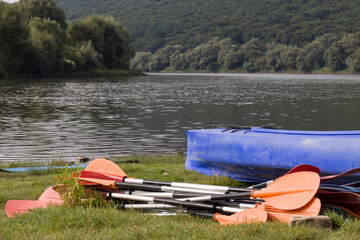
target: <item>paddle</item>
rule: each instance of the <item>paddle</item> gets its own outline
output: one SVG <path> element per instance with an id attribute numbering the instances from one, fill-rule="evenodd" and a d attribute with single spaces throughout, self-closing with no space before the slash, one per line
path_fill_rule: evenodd
<path id="1" fill-rule="evenodd" d="M 360 181 L 354 181 L 356 182 L 346 183 L 348 184 L 342 184 L 345 186 L 360 187 Z"/>
<path id="2" fill-rule="evenodd" d="M 333 191 L 343 191 L 347 192 L 360 193 L 360 189 L 356 187 L 347 186 L 345 185 L 327 184 L 321 184 L 319 187 L 320 190 Z"/>
<path id="3" fill-rule="evenodd" d="M 121 182 L 102 178 L 101 179 L 95 178 L 87 178 L 79 177 L 80 183 L 86 182 L 85 183 L 85 185 L 90 184 L 88 183 L 102 185 L 108 188 L 116 189 L 129 190 L 136 190 L 157 191 L 164 191 L 162 192 L 171 191 L 183 192 L 192 193 L 198 193 L 203 195 L 206 194 L 208 195 L 213 194 L 226 194 L 223 192 L 209 191 L 205 190 L 188 188 L 173 187 L 165 186 L 160 186 L 144 184 L 128 183 Z M 247 190 L 250 191 L 252 190 Z"/>
<path id="4" fill-rule="evenodd" d="M 239 209 L 239 211 L 229 216 L 227 215 L 223 215 L 219 213 L 203 212 L 192 210 L 187 209 L 183 209 L 182 212 L 200 216 L 213 218 L 214 220 L 219 222 L 221 225 L 234 224 L 248 223 L 259 222 L 267 222 L 267 212 L 261 209 L 247 209 L 243 210 Z M 143 210 L 152 209 L 150 210 L 157 209 L 169 209 L 178 208 L 179 206 L 172 205 L 166 204 L 149 203 L 147 204 L 122 204 L 118 206 L 118 208 L 125 209 L 139 209 Z"/>
<path id="5" fill-rule="evenodd" d="M 242 203 L 231 201 L 222 201 L 210 202 L 212 203 L 216 203 L 220 205 L 222 205 L 236 207 L 243 209 L 255 208 L 259 208 L 272 212 L 277 212 L 291 214 L 295 215 L 296 211 L 297 215 L 312 215 L 310 216 L 318 215 L 320 211 L 321 207 L 321 202 L 318 198 L 314 197 L 310 202 L 301 208 L 293 210 L 283 210 L 275 208 L 265 203 Z"/>
<path id="6" fill-rule="evenodd" d="M 301 208 L 293 210 L 288 210 L 286 211 L 274 208 L 266 204 L 258 204 L 257 203 L 256 208 L 265 210 L 269 214 L 269 218 L 272 220 L 285 222 L 289 222 L 291 217 L 294 216 L 318 216 L 320 212 L 321 208 L 321 201 L 317 198 L 314 197 L 310 202 Z"/>
<path id="7" fill-rule="evenodd" d="M 320 169 L 314 166 L 306 164 L 301 164 L 297 166 L 296 166 L 286 173 L 283 175 L 285 175 L 297 172 L 305 171 L 314 172 L 320 174 Z M 257 184 L 249 187 L 250 188 L 263 188 L 267 186 L 273 182 L 275 180 L 269 180 L 269 181 Z"/>
<path id="8" fill-rule="evenodd" d="M 276 180 L 265 189 L 263 190 L 250 190 L 251 192 L 245 192 L 232 194 L 207 196 L 207 201 L 208 200 L 214 200 L 246 197 L 261 198 L 274 207 L 286 210 L 297 209 L 307 204 L 313 197 L 318 189 L 320 182 L 319 175 L 312 172 L 298 172 L 287 175 L 281 177 Z M 117 184 L 121 184 L 119 181 L 90 178 L 84 178 L 80 177 L 79 180 L 89 182 L 108 187 L 116 188 Z M 205 197 L 201 197 L 201 201 L 205 201 Z M 243 191 L 248 191 L 250 189 L 243 188 Z"/>
<path id="9" fill-rule="evenodd" d="M 146 196 L 164 198 L 183 198 L 196 197 L 204 195 L 205 194 L 197 193 L 192 193 L 174 192 L 145 192 L 141 191 L 139 192 L 129 191 L 128 195 L 129 194 L 134 195 Z"/>
<path id="10" fill-rule="evenodd" d="M 326 215 L 326 210 L 328 210 L 334 212 L 339 215 L 345 218 L 345 219 L 349 217 L 349 212 L 343 209 L 338 206 L 334 205 L 330 205 L 322 204 L 321 213 L 321 214 Z"/>
<path id="11" fill-rule="evenodd" d="M 252 205 L 251 207 L 256 209 L 261 209 L 268 213 L 269 219 L 276 221 L 289 222 L 291 217 L 296 216 L 318 216 L 321 209 L 321 201 L 317 198 L 313 198 L 308 204 L 301 208 L 294 210 L 282 210 L 274 208 L 265 204 L 260 204 Z M 150 203 L 146 204 L 124 204 L 119 207 L 122 208 L 145 209 L 158 209 L 162 208 L 163 209 L 176 208 L 177 206 L 166 204 L 153 204 Z M 225 202 L 221 203 L 215 203 L 218 204 L 222 204 L 226 205 L 227 204 L 231 206 L 231 203 Z M 236 211 L 241 211 L 241 209 L 235 208 L 235 210 L 231 208 L 231 212 Z M 249 205 L 247 207 L 251 206 Z"/>
<path id="12" fill-rule="evenodd" d="M 355 215 L 360 218 L 360 195 L 350 192 L 337 192 L 317 191 L 319 192 L 315 195 L 325 204 L 334 204 L 342 207 L 349 210 L 350 211 Z"/>
<path id="13" fill-rule="evenodd" d="M 172 205 L 185 207 L 189 208 L 204 209 L 219 212 L 219 211 L 226 212 L 234 213 L 239 212 L 239 208 L 228 207 L 224 206 L 220 206 L 216 204 L 209 204 L 197 202 L 185 201 L 178 200 L 172 199 L 168 199 L 151 197 L 134 195 L 130 195 L 118 193 L 108 193 L 107 197 L 112 198 L 117 198 L 125 200 L 137 201 L 146 202 L 163 203 Z"/>
<path id="14" fill-rule="evenodd" d="M 322 176 L 320 177 L 320 181 L 323 182 L 339 179 L 339 178 L 360 173 L 360 168 L 356 168 L 352 169 L 342 173 L 334 175 Z M 305 164 L 302 164 L 295 167 L 285 174 L 287 174 L 299 171 L 311 171 L 315 172 L 319 174 L 320 173 L 320 169 L 314 166 Z M 269 180 L 269 181 L 261 183 L 251 186 L 251 188 L 259 188 L 266 187 L 268 183 L 270 183 L 274 180 Z M 357 183 L 352 183 L 355 184 Z M 349 184 L 344 184 L 347 185 Z"/>
<path id="15" fill-rule="evenodd" d="M 100 158 L 92 161 L 89 165 L 85 170 L 81 172 L 81 177 L 86 178 L 96 178 L 101 179 L 104 177 L 97 177 L 95 172 L 107 175 L 110 177 L 114 177 L 114 180 L 130 183 L 147 184 L 159 185 L 175 187 L 192 188 L 213 191 L 227 192 L 231 191 L 236 192 L 236 191 L 243 192 L 243 188 L 231 187 L 225 186 L 209 185 L 188 183 L 160 181 L 128 178 L 118 165 L 106 159 Z M 318 168 L 311 165 L 302 164 L 295 167 L 284 175 L 288 174 L 303 171 L 307 171 L 319 173 L 320 171 Z M 265 187 L 271 183 L 269 181 L 265 184 L 258 187 Z"/>
<path id="16" fill-rule="evenodd" d="M 261 209 L 268 213 L 269 218 L 276 221 L 289 222 L 292 216 L 318 216 L 321 209 L 321 203 L 319 199 L 313 198 L 308 204 L 303 207 L 299 209 L 293 210 L 281 210 L 273 208 L 265 204 L 260 204 L 252 205 L 250 208 Z M 162 209 L 177 208 L 177 206 L 166 204 L 153 204 L 150 203 L 146 204 L 123 204 L 118 207 L 122 208 L 143 209 Z M 226 202 L 222 202 L 225 204 L 230 204 Z M 241 211 L 241 208 L 236 210 Z M 222 204 L 221 202 L 216 204 Z M 250 205 L 247 206 L 250 207 Z"/>
<path id="17" fill-rule="evenodd" d="M 355 168 L 353 169 L 352 169 L 342 173 L 334 175 L 322 176 L 320 177 L 320 181 L 323 182 L 339 179 L 339 178 L 355 174 L 360 173 L 360 168 Z M 305 164 L 302 164 L 295 167 L 285 174 L 285 175 L 293 172 L 302 171 L 310 171 L 315 172 L 319 174 L 320 173 L 320 169 L 314 166 Z M 269 180 L 269 181 L 257 184 L 250 187 L 251 188 L 261 188 L 265 187 L 274 180 Z M 345 184 L 351 186 L 351 184 L 354 184 L 356 186 L 357 183 L 358 185 L 358 182 L 353 182 L 355 183 Z"/>
<path id="18" fill-rule="evenodd" d="M 346 215 L 349 216 L 349 215 L 357 218 L 360 218 L 359 208 L 356 208 L 354 212 L 351 206 L 350 208 L 347 206 L 342 206 L 334 204 L 328 204 L 325 206 L 328 206 L 335 207 L 344 211 L 348 214 Z"/>
<path id="19" fill-rule="evenodd" d="M 219 213 L 208 213 L 190 210 L 188 210 L 185 212 L 195 215 L 207 217 L 210 217 L 217 221 L 222 225 L 234 224 L 236 225 L 244 223 L 253 223 L 266 222 L 268 218 L 268 215 L 266 211 L 259 209 L 249 209 L 236 213 L 235 213 L 229 216 L 227 215 L 223 215 Z"/>
<path id="20" fill-rule="evenodd" d="M 313 198 L 310 202 L 303 207 L 295 210 L 282 210 L 274 208 L 266 204 L 245 203 L 241 203 L 233 201 L 212 201 L 209 203 L 217 204 L 225 206 L 236 207 L 241 209 L 260 208 L 274 215 L 270 218 L 281 221 L 289 221 L 291 216 L 295 215 L 316 216 L 319 214 L 321 207 L 321 201 L 317 198 Z M 157 192 L 153 193 L 141 192 L 136 192 L 136 195 L 146 196 L 150 196 L 164 198 L 172 198 L 176 197 L 181 198 L 187 194 L 177 193 L 162 193 Z M 122 206 L 124 209 L 125 207 L 130 208 L 133 206 L 133 208 L 147 209 L 156 208 L 154 209 L 160 208 L 164 208 L 177 207 L 166 204 L 127 204 Z M 180 200 L 187 200 L 186 198 L 184 199 L 177 199 Z M 196 199 L 193 198 L 189 200 Z M 188 198 L 189 196 L 185 196 Z"/>
<path id="21" fill-rule="evenodd" d="M 38 208 L 45 208 L 49 206 L 50 205 L 61 205 L 64 203 L 60 196 L 58 192 L 54 189 L 56 187 L 48 187 L 42 194 L 39 198 L 38 200 L 10 200 L 6 202 L 5 209 L 6 215 L 9 217 L 14 217 L 19 214 L 21 214 L 28 213 L 30 210 Z"/>
<path id="22" fill-rule="evenodd" d="M 360 168 L 355 168 L 350 170 L 349 170 L 345 172 L 339 174 L 326 176 L 323 176 L 319 179 L 321 179 L 321 182 L 337 179 L 345 176 L 352 175 L 358 173 L 360 173 Z"/>

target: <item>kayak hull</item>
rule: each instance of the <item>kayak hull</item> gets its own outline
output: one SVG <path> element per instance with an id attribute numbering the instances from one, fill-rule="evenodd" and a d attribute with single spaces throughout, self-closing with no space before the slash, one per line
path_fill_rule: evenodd
<path id="1" fill-rule="evenodd" d="M 224 175 L 239 181 L 256 182 L 261 182 L 277 178 L 284 174 L 295 166 L 302 164 L 308 164 L 318 167 L 321 171 L 321 175 L 329 175 L 338 174 L 354 168 L 360 167 L 360 131 L 305 131 L 266 129 L 254 127 L 250 129 L 239 130 L 213 129 L 189 130 L 187 133 L 187 155 L 185 167 L 190 170 L 193 170 L 208 175 Z M 358 174 L 341 179 L 342 182 L 350 182 L 360 180 L 360 175 Z"/>

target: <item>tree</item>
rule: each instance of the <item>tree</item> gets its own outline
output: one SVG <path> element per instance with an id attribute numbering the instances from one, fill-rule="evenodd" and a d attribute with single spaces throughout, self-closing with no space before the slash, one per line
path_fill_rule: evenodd
<path id="1" fill-rule="evenodd" d="M 230 38 L 228 38 L 221 40 L 219 43 L 220 48 L 218 54 L 217 61 L 220 68 L 225 70 L 223 66 L 226 60 L 226 56 L 231 53 L 235 52 L 239 49 L 237 45 L 233 44 Z"/>
<path id="2" fill-rule="evenodd" d="M 354 53 L 359 46 L 359 39 L 354 35 L 356 34 L 344 33 L 342 37 L 339 41 L 339 44 L 344 48 L 344 52 L 346 56 L 347 57 Z"/>
<path id="3" fill-rule="evenodd" d="M 151 52 L 137 52 L 135 56 L 131 60 L 130 64 L 131 68 L 139 69 L 140 70 L 145 71 L 149 71 L 149 64 L 148 66 L 149 59 L 151 55 Z"/>
<path id="4" fill-rule="evenodd" d="M 295 70 L 296 68 L 296 58 L 300 52 L 300 48 L 291 46 L 287 46 L 282 44 L 270 44 L 266 53 L 266 64 L 267 68 L 272 70 L 273 71 Z"/>
<path id="5" fill-rule="evenodd" d="M 170 67 L 176 70 L 184 70 L 188 68 L 189 66 L 189 65 L 186 58 L 186 53 L 182 53 L 180 50 L 176 50 L 170 57 Z"/>
<path id="6" fill-rule="evenodd" d="M 298 69 L 304 72 L 309 72 L 313 70 L 314 69 L 318 69 L 322 67 L 324 65 L 323 56 L 325 49 L 325 47 L 321 42 L 317 41 L 313 41 L 304 47 L 299 53 L 299 55 L 296 60 Z"/>
<path id="7" fill-rule="evenodd" d="M 277 71 L 281 71 L 285 69 L 285 67 L 281 58 L 281 53 L 285 51 L 286 51 L 286 45 L 280 44 L 274 46 L 268 46 L 268 50 L 267 50 L 265 55 L 266 57 L 266 64 L 267 68 L 268 68 L 275 72 Z"/>
<path id="8" fill-rule="evenodd" d="M 296 70 L 296 58 L 298 57 L 299 53 L 301 50 L 299 47 L 295 46 L 287 46 L 286 51 L 282 52 L 280 56 L 284 65 L 286 70 Z"/>
<path id="9" fill-rule="evenodd" d="M 66 71 L 86 70 L 91 69 L 95 69 L 99 67 L 102 59 L 101 60 L 101 55 L 97 52 L 95 50 L 92 44 L 91 40 L 87 41 L 89 42 L 84 42 L 76 45 L 74 46 L 71 45 L 66 47 L 65 52 L 65 58 L 66 58 L 65 62 L 67 65 Z"/>
<path id="10" fill-rule="evenodd" d="M 360 48 L 357 49 L 357 50 L 346 59 L 346 63 L 349 68 L 351 72 L 356 73 L 360 73 Z"/>
<path id="11" fill-rule="evenodd" d="M 20 9 L 17 5 L 0 2 L 0 67 L 0 71 L 2 76 L 6 76 L 8 73 L 13 74 L 23 73 L 27 73 L 26 64 L 28 58 L 27 54 L 30 50 L 29 34 L 29 30 L 25 22 Z"/>
<path id="12" fill-rule="evenodd" d="M 128 69 L 130 65 L 130 59 L 134 54 L 130 46 L 130 37 L 128 32 L 124 29 L 120 23 L 115 21 L 114 18 L 99 16 L 91 16 L 86 19 L 73 24 L 68 29 L 68 35 L 70 44 L 75 45 L 78 43 L 83 43 L 91 40 L 95 50 L 103 56 L 103 64 L 109 69 Z"/>
<path id="13" fill-rule="evenodd" d="M 149 58 L 149 70 L 152 71 L 160 71 L 170 66 L 170 58 L 176 51 L 180 51 L 182 47 L 181 46 L 181 45 L 168 45 L 160 49 L 154 54 Z"/>
<path id="14" fill-rule="evenodd" d="M 22 8 L 24 17 L 29 21 L 33 18 L 48 19 L 53 20 L 60 24 L 60 25 L 62 29 L 66 29 L 67 28 L 67 24 L 65 19 L 65 15 L 64 11 L 60 8 L 56 6 L 56 4 L 55 0 L 21 0 L 19 1 L 21 8 Z"/>
<path id="15" fill-rule="evenodd" d="M 216 37 L 212 39 L 209 42 L 201 44 L 200 45 L 196 47 L 186 55 L 187 60 L 189 63 L 191 69 L 198 70 L 204 70 L 215 71 L 219 69 L 219 66 L 217 60 L 220 48 L 220 42 L 219 44 L 220 38 Z"/>
<path id="16" fill-rule="evenodd" d="M 253 38 L 241 46 L 242 51 L 246 62 L 254 62 L 258 59 L 264 56 L 265 50 L 265 45 L 263 41 L 262 41 L 258 38 Z"/>
<path id="17" fill-rule="evenodd" d="M 336 71 L 344 69 L 346 66 L 345 61 L 346 59 L 345 50 L 343 46 L 337 43 L 336 43 L 326 50 L 324 54 L 325 64 L 328 67 L 333 71 Z"/>
<path id="18" fill-rule="evenodd" d="M 222 68 L 226 71 L 230 70 L 234 70 L 242 67 L 244 62 L 244 56 L 242 52 L 242 51 L 239 50 L 235 52 L 231 52 L 226 55 L 225 60 L 222 66 Z"/>
<path id="19" fill-rule="evenodd" d="M 63 69 L 64 58 L 63 54 L 64 48 L 64 44 L 66 37 L 65 32 L 56 21 L 47 19 L 42 19 L 35 17 L 37 18 L 33 18 L 29 21 L 30 33 L 30 39 L 32 47 L 35 49 L 35 53 L 34 57 L 37 61 L 37 66 L 39 67 L 35 72 L 41 75 L 45 75 L 50 72 L 61 72 Z"/>
<path id="20" fill-rule="evenodd" d="M 322 68 L 325 64 L 324 58 L 324 54 L 327 48 L 328 48 L 334 43 L 339 40 L 337 36 L 335 34 L 329 33 L 321 36 L 317 38 L 312 42 L 308 44 L 300 51 L 296 61 L 297 63 L 297 68 L 302 71 L 305 72 L 310 72 L 310 71 Z"/>

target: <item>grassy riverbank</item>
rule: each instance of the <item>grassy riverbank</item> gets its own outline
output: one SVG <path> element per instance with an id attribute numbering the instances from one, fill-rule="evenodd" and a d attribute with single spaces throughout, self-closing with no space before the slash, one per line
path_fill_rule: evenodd
<path id="1" fill-rule="evenodd" d="M 62 207 L 53 207 L 49 209 L 42 209 L 36 210 L 29 214 L 10 219 L 6 217 L 4 209 L 7 200 L 14 199 L 37 199 L 46 188 L 59 182 L 56 177 L 62 174 L 50 171 L 38 171 L 34 172 L 10 174 L 0 172 L 0 231 L 0 239 L 142 239 L 282 239 L 360 239 L 360 220 L 339 220 L 336 228 L 323 230 L 304 226 L 291 227 L 286 224 L 273 222 L 262 224 L 247 224 L 235 226 L 223 226 L 209 219 L 185 215 L 160 217 L 148 215 L 143 215 L 140 211 L 130 210 L 122 211 L 111 208 Z M 235 186 L 243 186 L 243 184 L 224 177 L 209 177 L 190 171 L 186 171 L 184 167 L 185 156 L 160 157 L 151 156 L 143 157 L 135 156 L 115 160 L 128 176 L 149 179 Z M 129 160 L 134 163 L 123 162 Z"/>

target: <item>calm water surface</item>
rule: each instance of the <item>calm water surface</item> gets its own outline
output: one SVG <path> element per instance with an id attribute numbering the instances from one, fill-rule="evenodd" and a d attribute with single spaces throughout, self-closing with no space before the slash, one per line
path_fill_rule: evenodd
<path id="1" fill-rule="evenodd" d="M 323 130 L 360 130 L 360 75 L 298 75 L 276 74 L 175 74 L 171 75 L 155 74 L 144 77 L 101 79 L 32 80 L 0 82 L 0 161 L 46 161 L 61 158 L 65 160 L 74 160 L 78 156 L 86 156 L 92 158 L 103 156 L 111 157 L 132 154 L 163 153 L 174 153 L 178 151 L 186 152 L 186 129 L 208 128 L 211 121 L 219 123 L 251 126 L 274 125 L 284 129 Z"/>

